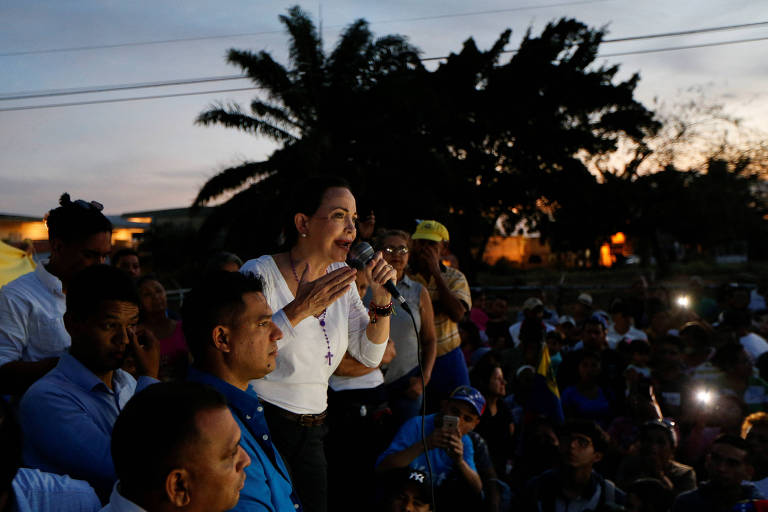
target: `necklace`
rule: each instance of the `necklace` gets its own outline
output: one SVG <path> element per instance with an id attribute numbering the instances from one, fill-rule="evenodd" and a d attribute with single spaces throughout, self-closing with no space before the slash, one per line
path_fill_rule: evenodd
<path id="1" fill-rule="evenodd" d="M 321 314 L 316 317 L 318 320 L 322 330 L 327 346 L 327 353 L 323 359 L 327 359 L 329 366 L 332 366 L 332 359 L 333 355 L 331 351 L 330 343 L 325 326 L 326 325 L 325 318 L 326 320 L 327 309 L 324 309 Z M 296 280 L 297 284 L 300 284 L 300 280 L 290 253 L 288 250 L 288 256 L 292 272 Z"/>

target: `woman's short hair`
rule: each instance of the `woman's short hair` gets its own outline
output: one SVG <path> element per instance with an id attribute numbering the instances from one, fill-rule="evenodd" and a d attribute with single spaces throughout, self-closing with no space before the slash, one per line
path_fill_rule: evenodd
<path id="1" fill-rule="evenodd" d="M 385 240 L 390 237 L 402 237 L 406 242 L 406 244 L 410 249 L 412 240 L 410 234 L 402 230 L 396 229 L 387 229 L 381 231 L 376 234 L 374 241 L 374 245 L 377 250 L 381 250 L 383 246 Z"/>
<path id="2" fill-rule="evenodd" d="M 222 270 L 225 265 L 232 263 L 236 264 L 238 268 L 242 267 L 243 263 L 240 257 L 233 253 L 224 251 L 213 254 L 207 261 L 205 268 L 204 273 L 208 273 Z"/>
<path id="3" fill-rule="evenodd" d="M 302 213 L 310 216 L 317 212 L 322 202 L 324 196 L 327 190 L 333 188 L 343 188 L 351 190 L 349 182 L 343 178 L 331 175 L 317 175 L 309 178 L 298 184 L 294 189 L 288 201 L 284 223 L 285 246 L 289 248 L 295 245 L 298 238 L 298 233 L 295 226 L 294 216 L 299 213 Z"/>

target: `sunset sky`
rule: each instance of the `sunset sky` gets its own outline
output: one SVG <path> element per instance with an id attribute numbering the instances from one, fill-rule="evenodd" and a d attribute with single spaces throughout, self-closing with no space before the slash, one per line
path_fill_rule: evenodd
<path id="1" fill-rule="evenodd" d="M 228 48 L 266 50 L 284 64 L 287 58 L 287 39 L 277 18 L 296 2 L 187 0 L 183 2 L 94 0 L 63 1 L 8 0 L 0 6 L 0 212 L 41 216 L 65 190 L 74 197 L 102 201 L 108 214 L 188 205 L 206 179 L 217 171 L 242 161 L 264 159 L 275 147 L 267 141 L 220 127 L 203 128 L 192 123 L 197 115 L 215 100 L 248 103 L 256 91 L 217 93 L 148 100 L 13 111 L 17 107 L 250 87 L 246 80 L 18 100 L 2 99 L 18 93 L 232 75 L 240 71 L 223 61 Z M 367 19 L 376 34 L 402 33 L 429 58 L 459 50 L 464 39 L 473 36 L 481 48 L 488 48 L 504 29 L 513 28 L 512 50 L 529 27 L 537 34 L 548 21 L 572 16 L 594 27 L 607 27 L 609 39 L 768 21 L 768 8 L 764 2 L 728 0 L 678 2 L 613 0 L 551 1 L 536 0 L 410 1 L 332 0 L 300 4 L 317 20 L 322 12 L 324 47 L 331 50 L 341 29 L 359 17 Z M 746 125 L 765 129 L 768 116 L 768 24 L 735 30 L 606 44 L 601 47 L 601 55 L 761 38 L 766 40 L 682 50 L 607 57 L 598 63 L 621 64 L 621 80 L 638 71 L 642 77 L 636 96 L 651 108 L 654 98 L 669 103 L 703 94 L 710 102 L 723 104 L 727 112 L 743 119 Z"/>

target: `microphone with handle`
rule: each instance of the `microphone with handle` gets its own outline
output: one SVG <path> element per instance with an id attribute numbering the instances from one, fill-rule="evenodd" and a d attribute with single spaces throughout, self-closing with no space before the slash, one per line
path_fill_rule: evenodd
<path id="1" fill-rule="evenodd" d="M 371 245 L 366 242 L 359 242 L 350 249 L 348 256 L 348 262 L 353 268 L 362 269 L 374 258 L 375 253 Z M 410 313 L 410 308 L 408 304 L 397 288 L 394 280 L 388 280 L 383 286 L 391 295 L 393 299 L 398 301 L 403 309 Z"/>

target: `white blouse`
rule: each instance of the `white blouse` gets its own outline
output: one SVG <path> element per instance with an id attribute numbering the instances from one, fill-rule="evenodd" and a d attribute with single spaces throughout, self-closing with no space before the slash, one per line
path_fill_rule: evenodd
<path id="1" fill-rule="evenodd" d="M 325 330 L 330 341 L 331 363 L 327 359 L 328 347 L 319 319 L 311 316 L 292 326 L 282 308 L 295 299 L 271 255 L 264 255 L 257 259 L 250 260 L 243 265 L 239 272 L 257 274 L 263 278 L 265 286 L 265 296 L 274 313 L 273 320 L 283 333 L 283 338 L 278 341 L 278 356 L 275 370 L 263 378 L 250 381 L 250 385 L 263 400 L 296 414 L 320 414 L 327 408 L 327 389 L 329 379 L 341 361 L 346 351 L 363 364 L 370 367 L 378 367 L 386 348 L 386 343 L 376 344 L 368 339 L 366 332 L 369 321 L 368 313 L 353 284 L 348 291 L 327 308 L 325 316 Z M 345 266 L 342 261 L 328 267 L 329 272 Z"/>

